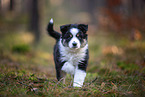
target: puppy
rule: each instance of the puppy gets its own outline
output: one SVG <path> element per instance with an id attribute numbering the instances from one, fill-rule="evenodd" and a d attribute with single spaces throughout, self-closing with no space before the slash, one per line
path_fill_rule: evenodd
<path id="1" fill-rule="evenodd" d="M 47 30 L 49 35 L 56 39 L 56 43 L 54 47 L 54 57 L 56 72 L 57 79 L 58 81 L 65 77 L 66 73 L 67 73 L 73 76 L 74 78 L 73 83 L 73 87 L 82 87 L 86 76 L 86 70 L 88 63 L 89 56 L 88 47 L 88 43 L 87 39 L 88 35 L 86 33 L 88 30 L 88 25 L 82 24 L 69 24 L 61 26 L 60 25 L 60 29 L 62 33 L 63 34 L 57 33 L 59 32 L 54 31 L 53 26 L 53 19 L 51 19 L 48 25 Z"/>

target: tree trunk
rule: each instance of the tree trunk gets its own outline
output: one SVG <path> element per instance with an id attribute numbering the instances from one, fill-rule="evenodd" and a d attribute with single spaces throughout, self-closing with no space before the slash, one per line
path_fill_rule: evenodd
<path id="1" fill-rule="evenodd" d="M 12 11 L 13 11 L 14 7 L 14 0 L 10 0 L 9 10 Z"/>
<path id="2" fill-rule="evenodd" d="M 39 25 L 40 21 L 40 18 L 38 6 L 38 0 L 32 0 L 31 4 L 32 6 L 31 5 L 30 18 L 30 29 L 34 34 L 35 38 L 35 42 L 38 42 L 40 39 L 40 29 Z"/>

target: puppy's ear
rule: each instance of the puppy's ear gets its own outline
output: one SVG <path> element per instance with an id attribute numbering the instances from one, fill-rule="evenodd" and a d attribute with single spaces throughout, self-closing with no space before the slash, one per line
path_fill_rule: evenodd
<path id="1" fill-rule="evenodd" d="M 63 34 L 66 33 L 71 25 L 69 24 L 61 26 L 60 25 L 60 29 Z"/>
<path id="2" fill-rule="evenodd" d="M 88 25 L 83 24 L 79 24 L 78 27 L 79 29 L 85 33 L 86 33 L 87 30 L 88 32 Z"/>

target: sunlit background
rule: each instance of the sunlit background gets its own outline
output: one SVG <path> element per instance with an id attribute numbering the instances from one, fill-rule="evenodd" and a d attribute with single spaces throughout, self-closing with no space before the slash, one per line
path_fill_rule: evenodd
<path id="1" fill-rule="evenodd" d="M 54 21 L 54 29 L 61 33 L 59 28 L 61 25 L 68 24 L 81 23 L 88 24 L 88 35 L 89 51 L 90 55 L 89 64 L 87 70 L 88 76 L 86 80 L 90 79 L 91 80 L 96 76 L 108 76 L 109 73 L 117 75 L 119 71 L 124 74 L 128 74 L 135 75 L 143 77 L 145 73 L 145 10 L 145 0 L 0 0 L 0 66 L 1 64 L 0 70 L 5 74 L 10 71 L 16 70 L 27 71 L 35 74 L 42 77 L 55 79 L 55 68 L 53 60 L 53 47 L 55 43 L 55 40 L 49 36 L 46 30 L 49 21 L 52 17 Z M 92 79 L 88 78 L 91 76 Z"/>

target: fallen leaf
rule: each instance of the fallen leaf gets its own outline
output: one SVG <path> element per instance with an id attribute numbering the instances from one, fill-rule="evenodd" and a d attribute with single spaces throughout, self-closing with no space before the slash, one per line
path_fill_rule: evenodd
<path id="1" fill-rule="evenodd" d="M 101 84 L 101 89 L 104 88 L 105 84 L 103 81 Z"/>
<path id="2" fill-rule="evenodd" d="M 32 88 L 31 91 L 37 91 L 39 89 L 37 88 Z"/>
<path id="3" fill-rule="evenodd" d="M 112 89 L 115 90 L 117 90 L 117 86 L 112 82 L 110 83 L 113 85 Z"/>

